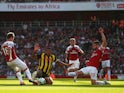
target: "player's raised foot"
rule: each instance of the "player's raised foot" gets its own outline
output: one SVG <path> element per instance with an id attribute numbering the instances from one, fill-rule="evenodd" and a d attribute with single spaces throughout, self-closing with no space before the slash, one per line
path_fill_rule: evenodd
<path id="1" fill-rule="evenodd" d="M 26 85 L 24 82 L 20 82 L 20 84 L 21 86 Z"/>
<path id="2" fill-rule="evenodd" d="M 38 82 L 37 82 L 33 80 L 29 80 L 29 82 L 33 83 L 33 85 L 38 85 Z"/>
<path id="3" fill-rule="evenodd" d="M 74 76 L 73 80 L 75 81 L 73 82 L 77 82 L 77 76 Z"/>
<path id="4" fill-rule="evenodd" d="M 110 83 L 105 80 L 104 81 L 105 85 L 112 85 Z"/>

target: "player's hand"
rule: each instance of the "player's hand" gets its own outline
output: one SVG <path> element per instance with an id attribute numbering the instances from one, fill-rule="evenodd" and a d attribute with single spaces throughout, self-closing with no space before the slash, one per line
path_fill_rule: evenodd
<path id="1" fill-rule="evenodd" d="M 39 44 L 37 42 L 34 47 L 34 52 L 38 51 L 40 48 Z"/>
<path id="2" fill-rule="evenodd" d="M 88 63 L 89 61 L 90 60 L 86 60 L 85 63 Z"/>
<path id="3" fill-rule="evenodd" d="M 68 67 L 73 65 L 75 63 L 70 63 L 72 64 L 68 64 Z"/>
<path id="4" fill-rule="evenodd" d="M 103 33 L 104 31 L 105 30 L 101 27 L 98 29 L 99 33 Z"/>

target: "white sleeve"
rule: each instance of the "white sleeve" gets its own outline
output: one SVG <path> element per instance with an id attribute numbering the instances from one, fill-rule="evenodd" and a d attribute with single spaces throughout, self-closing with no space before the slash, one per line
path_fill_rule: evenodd
<path id="1" fill-rule="evenodd" d="M 69 48 L 70 47 L 67 47 L 65 53 L 68 54 Z"/>
<path id="2" fill-rule="evenodd" d="M 15 45 L 14 44 L 13 42 L 9 42 L 8 45 L 9 48 L 11 48 Z"/>
<path id="3" fill-rule="evenodd" d="M 77 44 L 76 46 L 78 50 L 79 53 L 81 50 L 82 50 Z"/>

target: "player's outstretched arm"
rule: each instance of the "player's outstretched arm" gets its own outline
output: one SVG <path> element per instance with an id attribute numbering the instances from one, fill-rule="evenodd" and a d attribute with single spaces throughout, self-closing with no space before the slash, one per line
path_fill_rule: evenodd
<path id="1" fill-rule="evenodd" d="M 73 64 L 68 64 L 64 62 L 63 62 L 59 59 L 56 60 L 56 61 L 59 65 L 66 66 L 71 66 Z"/>
<path id="2" fill-rule="evenodd" d="M 104 30 L 101 26 L 98 30 L 101 35 L 102 39 L 102 46 L 105 47 L 107 46 L 107 43 L 106 38 L 104 32 Z"/>
<path id="3" fill-rule="evenodd" d="M 34 48 L 32 56 L 33 59 L 37 59 L 38 53 L 38 49 L 39 51 L 40 47 L 38 43 L 37 42 L 34 46 Z"/>
<path id="4" fill-rule="evenodd" d="M 34 46 L 34 52 L 37 52 L 40 48 L 39 44 L 37 42 Z"/>

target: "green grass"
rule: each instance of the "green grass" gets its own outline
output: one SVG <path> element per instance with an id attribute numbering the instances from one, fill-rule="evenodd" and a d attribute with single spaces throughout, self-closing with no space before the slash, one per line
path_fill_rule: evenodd
<path id="1" fill-rule="evenodd" d="M 47 85 L 37 86 L 33 86 L 30 82 L 29 84 L 28 80 L 25 80 L 26 86 L 21 86 L 19 85 L 19 81 L 17 80 L 13 80 L 1 79 L 0 82 L 0 93 L 124 93 L 124 81 L 121 81 L 113 80 L 109 82 L 113 85 L 103 85 L 105 86 L 101 85 L 100 86 L 96 85 L 92 85 L 90 84 L 90 80 L 84 79 L 78 79 L 78 82 L 73 82 L 73 79 L 71 78 L 68 79 L 66 78 L 62 79 L 56 79 L 54 80 L 54 84 L 52 85 Z"/>

